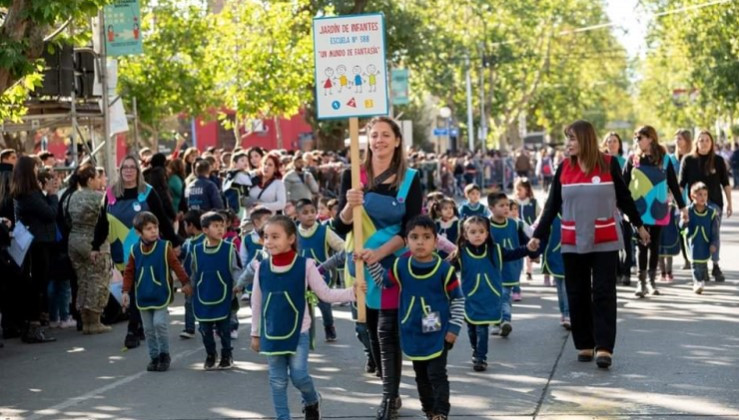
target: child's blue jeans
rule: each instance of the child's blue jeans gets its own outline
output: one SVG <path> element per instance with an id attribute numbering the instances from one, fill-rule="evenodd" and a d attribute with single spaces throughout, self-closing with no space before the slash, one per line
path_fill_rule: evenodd
<path id="1" fill-rule="evenodd" d="M 708 265 L 707 262 L 700 263 L 694 262 L 692 265 L 692 273 L 693 281 L 696 282 L 708 281 L 709 279 Z"/>
<path id="2" fill-rule="evenodd" d="M 71 295 L 71 288 L 69 280 L 57 280 L 55 279 L 50 281 L 49 280 L 47 293 L 48 295 L 48 299 L 49 321 L 53 322 L 60 321 L 66 321 L 69 317 L 69 310 Z"/>
<path id="3" fill-rule="evenodd" d="M 473 352 L 472 358 L 475 360 L 487 361 L 489 328 L 487 324 L 483 325 L 475 325 L 468 322 L 468 334 Z"/>
<path id="4" fill-rule="evenodd" d="M 160 309 L 144 310 L 140 310 L 141 317 L 150 357 L 153 359 L 157 357 L 162 353 L 169 353 L 168 332 L 169 317 L 167 307 Z"/>
<path id="5" fill-rule="evenodd" d="M 199 321 L 199 329 L 203 339 L 203 343 L 208 355 L 216 355 L 216 345 L 214 335 L 214 330 L 220 337 L 222 349 L 222 356 L 226 355 L 227 356 L 232 354 L 230 327 L 230 316 L 218 321 Z"/>
<path id="6" fill-rule="evenodd" d="M 512 286 L 504 286 L 502 291 L 501 302 L 502 322 L 512 322 Z"/>
<path id="7" fill-rule="evenodd" d="M 318 394 L 315 388 L 311 377 L 308 371 L 308 359 L 310 339 L 309 333 L 301 333 L 295 355 L 284 355 L 268 356 L 268 374 L 277 420 L 291 420 L 287 394 L 288 376 L 295 387 L 301 392 L 303 405 L 311 405 L 318 402 Z"/>
<path id="8" fill-rule="evenodd" d="M 556 277 L 554 278 L 557 291 L 558 301 L 559 305 L 559 309 L 562 316 L 569 318 L 570 317 L 568 300 L 565 283 L 563 277 Z"/>

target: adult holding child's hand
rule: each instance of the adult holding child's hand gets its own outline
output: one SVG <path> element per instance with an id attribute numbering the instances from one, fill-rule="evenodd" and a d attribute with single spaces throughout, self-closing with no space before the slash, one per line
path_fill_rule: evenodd
<path id="1" fill-rule="evenodd" d="M 638 227 L 641 240 L 645 242 L 651 241 L 634 202 L 621 174 L 619 166 L 614 159 L 598 150 L 597 137 L 593 127 L 588 121 L 577 121 L 565 128 L 566 149 L 568 156 L 557 169 L 546 204 L 537 227 L 528 245 L 529 250 L 536 251 L 542 242 L 547 242 L 553 220 L 560 213 L 562 218 L 561 249 L 564 265 L 566 286 L 570 309 L 574 345 L 579 351 L 578 360 L 585 362 L 593 360 L 595 350 L 598 367 L 605 368 L 611 366 L 616 334 L 616 310 L 617 306 L 616 279 L 619 250 L 623 249 L 624 241 L 617 222 L 618 208 L 626 214 L 633 225 Z"/>

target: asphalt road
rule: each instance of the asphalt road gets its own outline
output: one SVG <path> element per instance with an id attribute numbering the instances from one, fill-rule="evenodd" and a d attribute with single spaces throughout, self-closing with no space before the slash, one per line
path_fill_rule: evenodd
<path id="1" fill-rule="evenodd" d="M 578 363 L 569 333 L 560 327 L 555 288 L 543 286 L 540 274 L 523 284 L 523 301 L 513 305 L 514 330 L 509 338 L 490 337 L 489 371 L 481 373 L 472 372 L 470 347 L 465 333 L 451 352 L 448 365 L 452 394 L 452 418 L 487 419 L 665 418 L 739 418 L 739 223 L 736 218 L 726 221 L 722 230 L 722 266 L 728 280 L 722 284 L 710 283 L 702 296 L 691 293 L 689 272 L 681 270 L 682 258 L 676 258 L 675 283 L 659 285 L 664 295 L 641 300 L 632 297 L 632 289 L 619 286 L 619 330 L 612 369 L 600 370 L 592 363 Z M 249 308 L 240 310 L 241 336 L 234 344 L 235 369 L 228 371 L 203 372 L 204 349 L 199 339 L 183 340 L 177 337 L 183 324 L 182 296 L 171 307 L 170 345 L 173 358 L 171 370 L 165 373 L 145 372 L 148 356 L 145 346 L 129 351 L 121 350 L 126 325 L 116 325 L 112 333 L 88 337 L 71 330 L 55 331 L 58 342 L 41 345 L 25 345 L 16 340 L 6 341 L 0 352 L 0 419 L 260 419 L 274 417 L 264 358 L 248 350 Z M 323 418 L 348 419 L 371 419 L 380 400 L 380 380 L 363 372 L 364 358 L 346 307 L 335 307 L 339 340 L 332 345 L 321 341 L 310 357 L 311 374 L 323 397 Z M 410 364 L 405 361 L 401 391 L 404 403 L 399 415 L 406 418 L 422 418 Z M 294 418 L 302 418 L 299 395 L 291 386 L 289 393 Z"/>

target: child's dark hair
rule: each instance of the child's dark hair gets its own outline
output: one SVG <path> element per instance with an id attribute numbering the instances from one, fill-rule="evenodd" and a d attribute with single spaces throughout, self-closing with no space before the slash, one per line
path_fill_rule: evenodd
<path id="1" fill-rule="evenodd" d="M 523 187 L 526 191 L 526 197 L 529 198 L 533 198 L 534 194 L 533 189 L 531 183 L 528 178 L 524 177 L 522 177 L 517 179 L 513 188 L 518 189 L 518 187 Z"/>
<path id="2" fill-rule="evenodd" d="M 465 186 L 464 191 L 464 195 L 466 196 L 471 192 L 475 190 L 476 190 L 479 192 L 481 192 L 481 188 L 476 184 L 474 183 L 472 183 Z"/>
<path id="3" fill-rule="evenodd" d="M 226 222 L 221 214 L 215 211 L 208 211 L 202 215 L 200 219 L 201 227 L 204 229 L 209 228 L 212 223 L 220 222 L 224 223 Z"/>
<path id="4" fill-rule="evenodd" d="M 231 228 L 234 224 L 238 222 L 238 219 L 234 211 L 230 209 L 219 209 L 217 212 L 221 215 L 224 220 L 225 223 L 227 228 Z"/>
<path id="5" fill-rule="evenodd" d="M 142 232 L 147 225 L 152 224 L 159 226 L 159 222 L 157 218 L 153 213 L 146 211 L 142 211 L 135 216 L 133 220 L 133 226 L 138 232 Z"/>
<path id="6" fill-rule="evenodd" d="M 185 213 L 183 217 L 183 221 L 187 224 L 194 226 L 197 230 L 202 230 L 201 223 L 200 219 L 202 215 L 202 211 L 198 210 L 190 210 Z"/>
<path id="7" fill-rule="evenodd" d="M 461 263 L 461 256 L 462 252 L 466 252 L 465 248 L 470 245 L 466 237 L 466 228 L 470 225 L 475 224 L 483 226 L 487 233 L 487 237 L 484 243 L 487 247 L 488 256 L 495 267 L 494 251 L 495 247 L 494 240 L 490 232 L 490 221 L 479 215 L 474 215 L 464 219 L 460 226 L 460 233 L 457 242 L 458 250 L 456 260 Z"/>
<path id="8" fill-rule="evenodd" d="M 511 211 L 514 207 L 520 208 L 520 207 L 519 203 L 515 200 L 511 199 L 509 199 L 509 208 Z"/>
<path id="9" fill-rule="evenodd" d="M 452 198 L 447 197 L 443 197 L 440 201 L 436 202 L 431 209 L 430 215 L 433 220 L 440 220 L 442 217 L 442 211 L 445 205 L 453 207 L 454 215 L 458 217 L 459 215 L 456 203 Z"/>
<path id="10" fill-rule="evenodd" d="M 407 237 L 409 232 L 415 228 L 419 227 L 424 229 L 428 229 L 432 231 L 435 238 L 437 235 L 436 226 L 434 220 L 427 215 L 417 215 L 410 220 L 406 225 L 406 229 L 405 232 Z"/>
<path id="11" fill-rule="evenodd" d="M 282 227 L 285 231 L 288 237 L 292 236 L 296 238 L 292 245 L 293 250 L 297 252 L 297 228 L 294 221 L 290 217 L 283 215 L 275 215 L 270 217 L 265 225 L 265 229 L 267 225 L 278 225 Z"/>
<path id="12" fill-rule="evenodd" d="M 303 207 L 308 206 L 315 206 L 314 202 L 312 200 L 304 198 L 299 200 L 295 203 L 296 210 L 299 212 L 301 211 Z"/>
<path id="13" fill-rule="evenodd" d="M 494 192 L 489 194 L 487 198 L 488 206 L 492 208 L 493 207 L 500 201 L 503 200 L 508 200 L 508 196 L 503 192 Z"/>
<path id="14" fill-rule="evenodd" d="M 260 219 L 261 217 L 266 216 L 270 216 L 272 215 L 272 211 L 262 206 L 258 206 L 254 208 L 253 208 L 250 213 L 250 219 L 252 223 Z"/>

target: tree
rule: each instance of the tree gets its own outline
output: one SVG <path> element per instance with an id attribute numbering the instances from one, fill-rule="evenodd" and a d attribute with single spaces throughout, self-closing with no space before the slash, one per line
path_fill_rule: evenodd
<path id="1" fill-rule="evenodd" d="M 215 85 L 211 66 L 207 62 L 214 19 L 206 14 L 206 10 L 194 5 L 184 6 L 175 0 L 160 0 L 142 4 L 142 31 L 145 35 L 143 55 L 123 56 L 119 60 L 119 92 L 130 107 L 133 97 L 137 98 L 138 115 L 143 127 L 152 135 L 152 144 L 156 144 L 164 123 L 168 118 L 184 113 L 190 116 L 206 116 L 211 107 L 220 105 L 213 93 Z"/>

